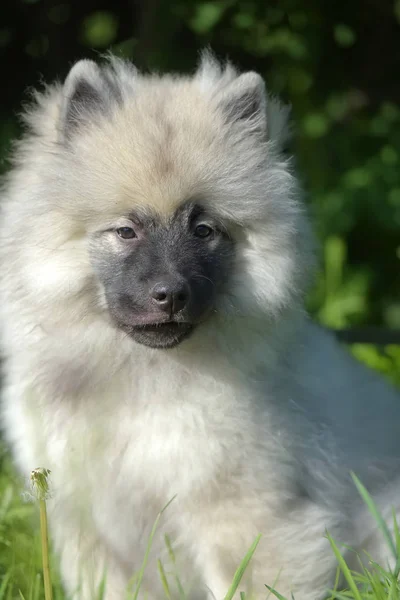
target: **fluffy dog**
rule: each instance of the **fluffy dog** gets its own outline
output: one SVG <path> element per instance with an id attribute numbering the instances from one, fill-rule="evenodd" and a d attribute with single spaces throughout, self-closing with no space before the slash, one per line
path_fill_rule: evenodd
<path id="1" fill-rule="evenodd" d="M 38 94 L 24 118 L 29 128 L 18 145 L 2 193 L 0 306 L 4 362 L 3 424 L 18 467 L 26 477 L 38 465 L 52 470 L 49 507 L 53 539 L 67 590 L 85 600 L 92 600 L 105 573 L 107 600 L 122 600 L 131 577 L 139 570 L 152 527 L 159 511 L 174 497 L 160 521 L 141 589 L 142 597 L 158 600 L 164 597 L 156 566 L 159 558 L 168 574 L 173 567 L 163 538 L 167 533 L 174 550 L 177 570 L 188 598 L 223 598 L 244 555 L 259 532 L 263 535 L 241 588 L 258 598 L 266 597 L 266 583 L 299 600 L 319 600 L 333 583 L 337 563 L 324 535 L 326 528 L 338 542 L 373 552 L 374 558 L 385 560 L 387 552 L 368 517 L 349 474 L 353 470 L 376 497 L 386 515 L 399 504 L 400 436 L 400 400 L 390 386 L 349 357 L 331 336 L 309 321 L 302 304 L 314 266 L 312 236 L 291 168 L 281 151 L 287 136 L 287 110 L 267 96 L 261 76 L 252 72 L 242 74 L 206 54 L 194 76 L 142 75 L 129 63 L 110 57 L 100 66 L 86 59 L 74 65 L 63 85 L 55 84 Z"/>

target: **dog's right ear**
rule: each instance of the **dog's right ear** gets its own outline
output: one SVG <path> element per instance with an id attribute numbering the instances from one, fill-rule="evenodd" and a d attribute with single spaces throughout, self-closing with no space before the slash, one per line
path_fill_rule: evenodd
<path id="1" fill-rule="evenodd" d="M 120 96 L 120 92 L 115 82 L 106 71 L 100 68 L 93 60 L 80 60 L 71 69 L 65 81 L 62 92 L 63 96 L 60 119 L 60 133 L 63 140 L 69 140 L 79 127 L 93 121 L 98 113 L 106 113 L 112 104 Z"/>
<path id="2" fill-rule="evenodd" d="M 266 98 L 265 85 L 263 79 L 258 73 L 252 72 L 247 72 L 237 77 L 224 88 L 220 93 L 219 107 L 225 115 L 226 121 L 230 123 L 241 121 L 246 124 L 248 132 L 255 131 L 264 132 L 266 128 Z"/>

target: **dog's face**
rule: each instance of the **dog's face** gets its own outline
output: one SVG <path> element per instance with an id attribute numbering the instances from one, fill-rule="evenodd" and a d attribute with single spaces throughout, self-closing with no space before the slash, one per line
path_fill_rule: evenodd
<path id="1" fill-rule="evenodd" d="M 149 212 L 134 213 L 104 231 L 97 231 L 92 240 L 92 260 L 99 278 L 103 286 L 108 308 L 116 325 L 124 330 L 138 342 L 156 348 L 168 348 L 176 345 L 189 336 L 193 329 L 206 319 L 215 308 L 216 296 L 227 282 L 232 267 L 234 248 L 233 242 L 220 223 L 198 204 L 189 201 L 177 209 L 171 217 L 163 218 Z"/>
<path id="2" fill-rule="evenodd" d="M 33 301 L 39 296 L 47 301 L 42 306 L 54 306 L 54 320 L 75 322 L 83 312 L 111 323 L 138 342 L 155 348 L 170 348 L 182 342 L 197 328 L 221 326 L 232 327 L 232 319 L 261 318 L 276 321 L 281 313 L 301 301 L 309 266 L 309 228 L 297 199 L 296 182 L 280 152 L 285 136 L 286 111 L 267 96 L 262 78 L 254 73 L 239 74 L 230 66 L 223 68 L 208 56 L 193 77 L 140 75 L 131 64 L 112 59 L 101 67 L 90 61 L 80 61 L 72 68 L 63 86 L 51 88 L 48 96 L 39 97 L 38 107 L 26 116 L 33 130 L 29 149 L 34 175 L 29 185 L 31 201 L 23 206 L 25 217 L 32 225 L 33 231 L 25 246 L 30 267 L 25 276 Z"/>

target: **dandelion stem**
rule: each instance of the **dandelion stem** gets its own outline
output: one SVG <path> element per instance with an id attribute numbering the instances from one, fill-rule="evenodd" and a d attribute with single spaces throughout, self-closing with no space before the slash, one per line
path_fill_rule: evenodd
<path id="1" fill-rule="evenodd" d="M 49 490 L 47 478 L 51 472 L 47 469 L 40 469 L 38 468 L 31 472 L 31 483 L 39 503 L 40 519 L 41 537 L 42 555 L 44 590 L 45 600 L 52 600 L 52 590 L 49 557 L 48 530 L 46 499 Z"/>
<path id="2" fill-rule="evenodd" d="M 43 574 L 44 584 L 45 600 L 52 600 L 52 590 L 50 569 L 49 560 L 48 534 L 47 515 L 46 500 L 44 499 L 39 500 L 40 516 L 41 536 L 42 552 Z"/>

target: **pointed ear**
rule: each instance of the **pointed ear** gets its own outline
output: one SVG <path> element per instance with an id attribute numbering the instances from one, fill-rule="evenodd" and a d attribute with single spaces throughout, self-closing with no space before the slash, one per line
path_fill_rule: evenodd
<path id="1" fill-rule="evenodd" d="M 288 125 L 290 114 L 290 107 L 283 105 L 275 98 L 267 94 L 262 76 L 254 72 L 248 72 L 237 77 L 222 90 L 220 97 L 220 106 L 226 117 L 228 123 L 243 121 L 247 127 L 249 132 L 256 132 L 263 135 L 269 140 L 273 142 L 276 149 L 280 152 L 286 147 L 290 139 L 290 129 Z"/>
<path id="2" fill-rule="evenodd" d="M 220 96 L 220 108 L 226 116 L 227 122 L 233 123 L 241 121 L 245 122 L 249 129 L 253 131 L 264 132 L 266 129 L 266 98 L 265 85 L 261 76 L 254 72 L 249 72 L 243 74 L 236 78 L 223 89 Z"/>
<path id="3" fill-rule="evenodd" d="M 61 109 L 61 118 L 60 129 L 62 138 L 69 140 L 80 125 L 90 122 L 95 114 L 100 112 L 105 113 L 110 107 L 113 101 L 118 98 L 118 88 L 114 79 L 110 78 L 107 73 L 103 70 L 94 62 L 90 60 L 81 60 L 74 65 L 70 71 L 65 81 L 63 88 L 63 99 Z"/>

